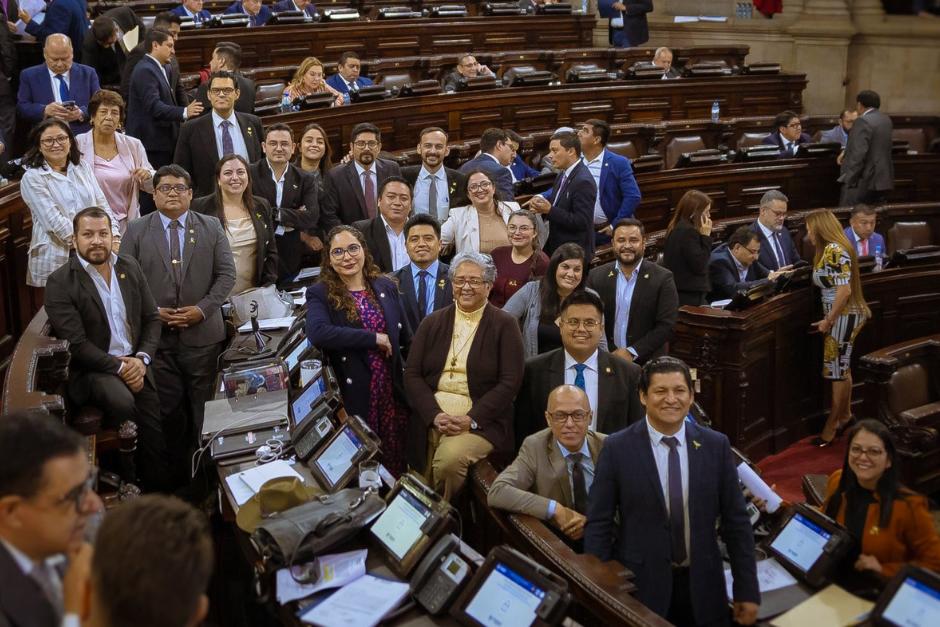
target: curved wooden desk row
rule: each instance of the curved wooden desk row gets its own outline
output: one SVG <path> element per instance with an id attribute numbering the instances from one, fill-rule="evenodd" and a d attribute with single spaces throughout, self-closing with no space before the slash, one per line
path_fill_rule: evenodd
<path id="1" fill-rule="evenodd" d="M 326 9 L 330 9 L 350 7 L 358 9 L 361 15 L 374 19 L 380 8 L 407 6 L 415 11 L 431 8 L 438 5 L 456 3 L 443 0 L 371 0 L 367 3 L 363 0 L 342 0 L 338 1 L 328 1 L 314 2 L 321 14 Z M 125 4 L 131 8 L 140 15 L 152 15 L 175 8 L 181 3 L 174 0 L 131 0 L 118 4 Z M 204 9 L 210 11 L 213 15 L 222 14 L 231 3 L 231 0 L 206 0 L 203 5 Z M 115 2 L 89 2 L 89 8 L 93 17 L 113 7 Z M 455 4 L 465 5 L 470 15 L 478 15 L 482 13 L 477 0 L 464 0 Z"/>

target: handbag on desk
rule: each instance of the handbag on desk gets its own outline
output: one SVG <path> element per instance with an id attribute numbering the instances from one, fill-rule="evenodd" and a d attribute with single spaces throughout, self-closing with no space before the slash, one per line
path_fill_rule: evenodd
<path id="1" fill-rule="evenodd" d="M 282 568 L 308 562 L 354 536 L 372 520 L 385 509 L 385 502 L 375 491 L 351 488 L 320 496 L 304 504 L 274 515 L 260 524 L 250 537 L 260 553 L 269 572 Z"/>

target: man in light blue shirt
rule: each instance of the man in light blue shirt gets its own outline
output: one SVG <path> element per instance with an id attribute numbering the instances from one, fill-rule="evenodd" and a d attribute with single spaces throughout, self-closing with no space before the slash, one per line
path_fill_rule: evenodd
<path id="1" fill-rule="evenodd" d="M 409 218 L 404 227 L 405 244 L 410 263 L 393 274 L 398 281 L 403 318 L 408 325 L 410 331 L 414 333 L 422 320 L 435 311 L 453 303 L 453 293 L 448 273 L 449 266 L 438 260 L 441 248 L 440 237 L 440 225 L 431 215 L 419 213 Z"/>

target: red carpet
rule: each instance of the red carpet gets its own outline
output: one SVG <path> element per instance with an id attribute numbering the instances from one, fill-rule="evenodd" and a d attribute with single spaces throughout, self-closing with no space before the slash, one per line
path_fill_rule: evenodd
<path id="1" fill-rule="evenodd" d="M 847 443 L 847 438 L 843 435 L 830 446 L 820 449 L 810 444 L 813 435 L 795 443 L 780 453 L 766 457 L 757 464 L 762 472 L 762 477 L 768 485 L 776 485 L 776 492 L 785 500 L 796 503 L 805 501 L 802 490 L 801 483 L 803 474 L 829 474 L 842 467 Z"/>

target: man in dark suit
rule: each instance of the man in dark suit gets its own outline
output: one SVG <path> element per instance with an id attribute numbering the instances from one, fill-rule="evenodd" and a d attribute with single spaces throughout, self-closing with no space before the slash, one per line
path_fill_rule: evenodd
<path id="1" fill-rule="evenodd" d="M 510 128 L 505 131 L 509 137 L 509 142 L 513 153 L 513 157 L 509 167 L 514 183 L 521 181 L 528 178 L 533 178 L 540 175 L 540 171 L 527 164 L 519 152 L 523 140 L 521 136 Z"/>
<path id="2" fill-rule="evenodd" d="M 760 237 L 747 226 L 740 226 L 726 242 L 712 251 L 708 265 L 711 290 L 708 296 L 709 302 L 731 298 L 742 289 L 746 290 L 764 279 L 775 279 L 779 271 L 770 272 L 758 260 L 761 250 Z"/>
<path id="3" fill-rule="evenodd" d="M 81 53 L 85 35 L 88 30 L 87 8 L 84 0 L 52 0 L 47 6 L 44 18 L 41 23 L 32 19 L 29 13 L 22 9 L 19 10 L 19 17 L 25 24 L 25 31 L 38 39 L 42 45 L 50 35 L 57 33 L 65 34 L 70 40 L 78 62 L 82 62 Z"/>
<path id="4" fill-rule="evenodd" d="M 440 224 L 446 221 L 451 208 L 469 204 L 466 192 L 466 177 L 457 171 L 444 166 L 443 161 L 449 155 L 448 134 L 439 127 L 424 128 L 420 133 L 417 150 L 422 162 L 422 166 L 407 166 L 401 169 L 401 174 L 413 188 L 414 194 L 413 205 L 415 213 L 426 213 L 436 218 Z"/>
<path id="5" fill-rule="evenodd" d="M 79 211 L 73 220 L 75 256 L 50 275 L 45 293 L 45 308 L 55 336 L 70 341 L 71 362 L 68 393 L 77 406 L 89 404 L 99 408 L 110 426 L 118 426 L 127 420 L 137 424 L 139 436 L 137 464 L 144 487 L 150 491 L 164 488 L 167 469 L 167 451 L 159 416 L 159 400 L 149 368 L 160 341 L 161 325 L 157 307 L 138 263 L 132 258 L 112 253 L 111 221 L 108 213 L 96 206 Z"/>
<path id="6" fill-rule="evenodd" d="M 413 336 L 420 322 L 428 315 L 453 303 L 453 294 L 448 272 L 449 266 L 438 260 L 441 248 L 440 235 L 440 225 L 436 219 L 425 213 L 419 213 L 409 218 L 404 227 L 405 243 L 410 263 L 404 267 L 393 273 L 398 283 L 404 322 L 408 325 L 409 335 Z"/>
<path id="7" fill-rule="evenodd" d="M 49 627 L 63 625 L 79 625 L 85 606 L 85 580 L 91 562 L 92 548 L 84 539 L 89 519 L 105 510 L 93 488 L 96 475 L 90 463 L 85 439 L 56 418 L 39 411 L 9 414 L 0 417 L 0 583 L 0 625 L 7 627 Z"/>
<path id="8" fill-rule="evenodd" d="M 609 19 L 609 41 L 611 45 L 621 48 L 634 47 L 644 44 L 649 38 L 649 32 L 646 14 L 653 11 L 653 0 L 599 0 L 598 5 L 600 17 Z"/>
<path id="9" fill-rule="evenodd" d="M 778 190 L 770 190 L 761 197 L 758 219 L 750 225 L 751 230 L 758 234 L 760 238 L 760 253 L 759 260 L 762 265 L 769 270 L 787 269 L 801 259 L 789 231 L 785 227 L 788 197 Z"/>
<path id="10" fill-rule="evenodd" d="M 374 261 L 381 271 L 387 273 L 398 271 L 409 264 L 409 258 L 405 242 L 404 228 L 410 214 L 412 205 L 411 188 L 402 177 L 393 176 L 386 179 L 379 188 L 378 209 L 380 214 L 374 218 L 355 222 L 353 226 L 362 232 Z"/>
<path id="11" fill-rule="evenodd" d="M 317 186 L 314 178 L 289 161 L 296 147 L 291 127 L 283 123 L 275 123 L 265 128 L 262 148 L 266 157 L 249 166 L 253 194 L 266 198 L 274 212 L 276 228 L 275 234 L 278 254 L 278 280 L 284 280 L 295 276 L 301 268 L 304 255 L 322 248 L 322 233 L 320 229 L 320 210 Z"/>
<path id="12" fill-rule="evenodd" d="M 367 77 L 360 75 L 361 67 L 361 63 L 359 55 L 354 52 L 349 51 L 341 54 L 337 66 L 338 73 L 332 75 L 326 79 L 326 83 L 340 93 L 347 94 L 351 91 L 358 91 L 361 87 L 365 87 L 373 85 L 373 81 Z M 294 0 L 283 0 L 290 3 Z"/>
<path id="13" fill-rule="evenodd" d="M 189 453 L 201 434 L 205 402 L 213 398 L 218 356 L 227 337 L 220 307 L 228 297 L 235 283 L 235 266 L 229 243 L 217 218 L 188 211 L 192 197 L 191 180 L 188 173 L 176 164 L 159 168 L 154 176 L 154 198 L 157 211 L 130 223 L 121 244 L 121 251 L 139 261 L 155 299 L 163 326 L 159 348 L 152 364 L 160 400 L 160 411 L 178 481 L 182 483 L 189 474 L 190 462 Z"/>
<path id="14" fill-rule="evenodd" d="M 589 169 L 581 160 L 581 144 L 577 133 L 567 131 L 553 134 L 549 147 L 553 165 L 559 172 L 552 189 L 539 196 L 534 196 L 528 203 L 531 209 L 545 216 L 550 224 L 549 236 L 544 251 L 549 255 L 562 244 L 569 242 L 578 243 L 585 251 L 587 264 L 593 258 L 595 242 L 594 215 L 598 192 L 596 183 Z"/>
<path id="15" fill-rule="evenodd" d="M 841 171 L 838 180 L 842 185 L 840 200 L 840 206 L 850 206 L 857 203 L 876 204 L 883 202 L 888 192 L 894 189 L 894 166 L 892 156 L 892 140 L 893 124 L 891 118 L 880 111 L 880 97 L 875 91 L 865 90 L 858 93 L 856 107 L 859 115 L 850 132 L 841 163 Z"/>
<path id="16" fill-rule="evenodd" d="M 478 169 L 492 174 L 496 181 L 498 195 L 497 200 L 512 201 L 514 196 L 512 176 L 508 168 L 512 161 L 513 155 L 509 136 L 503 129 L 495 128 L 489 128 L 484 131 L 480 139 L 480 154 L 465 163 L 459 168 L 459 172 L 465 176 Z"/>
<path id="17" fill-rule="evenodd" d="M 236 79 L 239 95 L 234 106 L 235 112 L 254 114 L 255 106 L 256 85 L 254 81 L 249 79 L 239 72 L 242 60 L 241 46 L 234 42 L 219 42 L 216 46 L 209 64 L 210 74 L 223 71 L 232 73 Z M 208 95 L 208 80 L 198 87 L 195 99 L 202 103 L 206 112 L 212 108 Z"/>
<path id="18" fill-rule="evenodd" d="M 381 150 L 381 133 L 377 127 L 370 123 L 360 123 L 353 127 L 350 138 L 350 146 L 352 158 L 348 163 L 335 166 L 326 174 L 323 225 L 325 232 L 337 224 L 352 224 L 357 221 L 377 217 L 377 190 L 388 177 L 401 175 L 398 163 L 377 157 Z"/>
<path id="19" fill-rule="evenodd" d="M 664 46 L 656 49 L 653 59 L 653 64 L 663 69 L 662 79 L 676 79 L 681 77 L 681 73 L 672 65 L 674 57 L 673 52 L 667 47 Z"/>
<path id="20" fill-rule="evenodd" d="M 760 597 L 756 573 L 753 534 L 728 437 L 685 420 L 694 399 L 691 374 L 684 362 L 671 357 L 659 357 L 644 366 L 639 386 L 640 398 L 646 409 L 646 419 L 608 437 L 600 454 L 590 495 L 584 537 L 585 551 L 605 561 L 616 559 L 634 573 L 638 601 L 675 625 L 719 625 L 728 624 L 728 605 L 721 552 L 715 535 L 716 521 L 729 558 L 733 579 L 733 618 L 738 624 L 749 625 L 755 623 Z"/>
<path id="21" fill-rule="evenodd" d="M 234 105 L 240 94 L 234 74 L 228 72 L 214 72 L 208 80 L 208 94 L 212 109 L 210 113 L 187 121 L 181 127 L 174 155 L 173 162 L 183 167 L 192 176 L 195 198 L 213 193 L 215 186 L 215 167 L 219 159 L 228 154 L 240 154 L 249 164 L 258 161 L 263 155 L 261 144 L 264 133 L 260 119 L 254 115 L 235 112 Z"/>
<path id="22" fill-rule="evenodd" d="M 645 251 L 645 230 L 641 221 L 629 217 L 614 225 L 612 246 L 618 260 L 593 268 L 586 284 L 599 294 L 604 305 L 606 332 L 609 346 L 614 354 L 640 364 L 665 353 L 667 342 L 671 339 L 678 314 L 678 295 L 672 273 L 662 266 L 643 259 Z"/>
<path id="23" fill-rule="evenodd" d="M 105 12 L 94 20 L 91 28 L 85 36 L 82 57 L 84 64 L 94 68 L 102 85 L 119 86 L 127 54 L 122 40 L 125 34 L 137 28 L 138 42 L 145 37 L 146 28 L 142 20 L 130 7 L 119 6 Z"/>
<path id="24" fill-rule="evenodd" d="M 212 18 L 211 12 L 204 8 L 204 0 L 183 0 L 180 5 L 171 10 L 171 12 L 181 17 L 188 17 L 192 19 L 194 23 L 198 24 L 206 21 Z"/>
<path id="25" fill-rule="evenodd" d="M 276 13 L 292 11 L 298 11 L 303 13 L 308 17 L 312 19 L 318 16 L 316 8 L 312 0 L 281 0 L 272 5 L 272 12 Z"/>
<path id="26" fill-rule="evenodd" d="M 784 111 L 776 116 L 774 123 L 774 129 L 761 143 L 765 145 L 773 145 L 779 148 L 781 158 L 791 158 L 796 156 L 799 144 L 811 143 L 811 137 L 807 134 L 802 132 L 802 126 L 799 116 L 791 111 Z"/>
<path id="27" fill-rule="evenodd" d="M 46 38 L 43 50 L 45 63 L 25 69 L 21 72 L 17 100 L 17 111 L 21 121 L 31 124 L 37 123 L 46 117 L 55 117 L 68 123 L 75 134 L 90 130 L 87 106 L 92 95 L 99 90 L 98 76 L 93 68 L 73 62 L 72 42 L 63 34 L 53 34 Z M 61 103 L 74 103 L 67 107 Z"/>
<path id="28" fill-rule="evenodd" d="M 590 119 L 582 123 L 578 131 L 581 145 L 583 163 L 591 173 L 597 187 L 597 194 L 594 209 L 594 223 L 599 224 L 606 221 L 608 225 L 603 232 L 598 234 L 596 239 L 597 243 L 607 242 L 612 231 L 612 226 L 624 218 L 633 217 L 641 199 L 641 195 L 629 159 L 607 149 L 610 132 L 610 126 L 606 121 L 598 119 Z"/>
<path id="29" fill-rule="evenodd" d="M 263 4 L 262 0 L 238 0 L 230 5 L 223 14 L 243 14 L 249 16 L 249 27 L 256 27 L 265 25 L 270 19 L 272 15 L 272 10 Z"/>
<path id="30" fill-rule="evenodd" d="M 174 53 L 175 40 L 168 32 L 154 29 L 145 36 L 144 47 L 149 51 L 134 68 L 130 83 L 125 127 L 128 135 L 138 138 L 145 147 L 150 163 L 157 168 L 171 163 L 181 124 L 188 118 L 197 116 L 202 110 L 202 106 L 198 101 L 185 106 L 179 103 L 172 87 L 166 67 Z"/>
<path id="31" fill-rule="evenodd" d="M 146 42 L 146 38 L 142 36 L 139 41 L 140 43 L 128 52 L 121 75 L 120 92 L 126 101 L 129 97 L 131 76 L 135 67 L 149 52 Z M 178 61 L 174 53 L 166 67 L 166 73 L 171 90 L 175 97 L 176 102 L 180 107 L 189 104 L 189 99 L 180 80 L 180 70 Z M 167 32 L 173 37 L 174 45 L 178 41 L 181 31 L 181 17 L 168 11 L 156 14 L 150 30 L 162 30 Z"/>
<path id="32" fill-rule="evenodd" d="M 479 77 L 494 76 L 494 73 L 488 66 L 480 64 L 472 53 L 463 53 L 458 56 L 456 65 L 453 71 L 446 75 L 442 84 L 442 88 L 445 93 L 451 93 L 457 91 L 461 83 L 462 79 L 471 79 Z"/>
<path id="33" fill-rule="evenodd" d="M 11 149 L 14 136 L 16 116 L 16 105 L 10 80 L 18 74 L 17 53 L 12 34 L 8 29 L 3 29 L 4 24 L 0 23 L 0 64 L 0 145 L 0 161 L 6 162 L 11 154 L 7 151 Z M 14 0 L 7 5 L 9 9 L 14 6 Z"/>
<path id="34" fill-rule="evenodd" d="M 542 428 L 548 394 L 558 386 L 564 384 L 575 385 L 587 393 L 592 414 L 590 430 L 608 434 L 613 433 L 640 419 L 644 413 L 638 399 L 636 389 L 640 373 L 640 367 L 604 350 L 599 350 L 598 346 L 603 333 L 604 306 L 598 295 L 585 291 L 579 291 L 570 295 L 562 304 L 559 316 L 563 347 L 533 357 L 527 360 L 523 382 L 515 403 L 515 438 L 518 449 L 525 438 Z"/>

